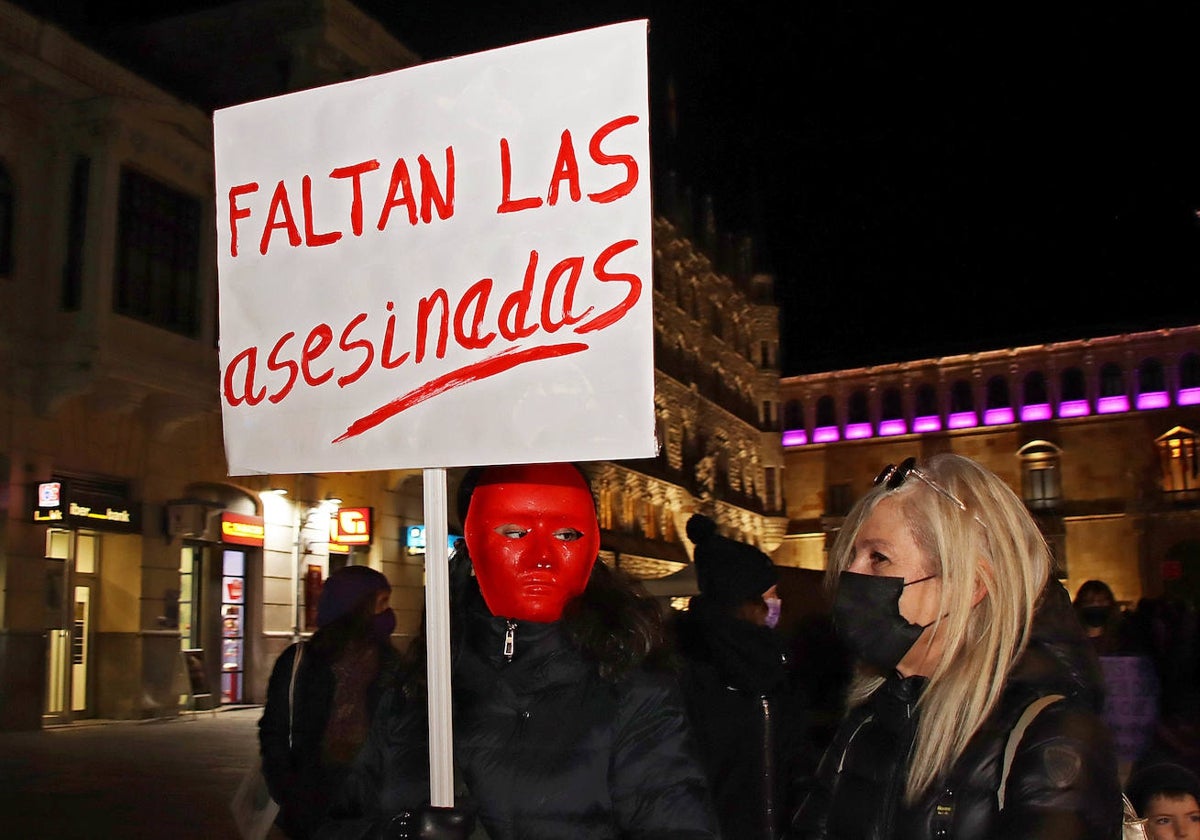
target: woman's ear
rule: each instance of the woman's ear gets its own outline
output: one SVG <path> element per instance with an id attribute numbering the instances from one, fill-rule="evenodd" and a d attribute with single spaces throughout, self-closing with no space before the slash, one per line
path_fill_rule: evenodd
<path id="1" fill-rule="evenodd" d="M 972 598 L 972 607 L 977 606 L 984 598 L 989 588 L 989 583 L 994 581 L 993 571 L 990 563 L 986 560 L 981 558 L 979 564 L 979 570 L 974 591 Z"/>

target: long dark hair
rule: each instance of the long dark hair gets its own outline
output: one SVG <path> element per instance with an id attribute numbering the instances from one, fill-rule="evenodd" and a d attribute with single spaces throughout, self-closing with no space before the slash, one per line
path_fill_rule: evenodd
<path id="1" fill-rule="evenodd" d="M 679 660 L 670 639 L 662 608 L 636 578 L 597 559 L 584 592 L 567 603 L 560 622 L 585 660 L 594 664 L 600 677 L 614 683 L 638 668 L 660 671 L 678 672 Z M 486 610 L 471 570 L 471 563 L 464 541 L 459 539 L 450 560 L 450 618 L 452 647 L 461 644 L 462 615 L 473 603 Z M 423 611 L 419 631 L 404 652 L 405 693 L 411 697 L 424 696 L 426 691 L 426 625 Z"/>

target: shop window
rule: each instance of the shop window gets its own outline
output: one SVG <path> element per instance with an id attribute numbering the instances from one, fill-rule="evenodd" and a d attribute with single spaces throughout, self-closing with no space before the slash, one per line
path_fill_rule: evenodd
<path id="1" fill-rule="evenodd" d="M 0 277 L 6 277 L 11 274 L 13 265 L 15 200 L 13 184 L 8 170 L 4 163 L 0 161 Z"/>
<path id="2" fill-rule="evenodd" d="M 120 183 L 116 270 L 113 306 L 117 313 L 193 338 L 198 335 L 200 315 L 199 269 L 201 218 L 201 204 L 199 200 L 128 168 L 122 168 Z"/>
<path id="3" fill-rule="evenodd" d="M 1087 399 L 1085 379 L 1082 371 L 1076 366 L 1063 371 L 1060 377 L 1061 390 L 1057 416 L 1064 418 L 1083 416 L 1090 414 L 1090 409 Z"/>
<path id="4" fill-rule="evenodd" d="M 1200 461 L 1197 454 L 1197 438 L 1195 433 L 1186 427 L 1176 426 L 1155 441 L 1160 463 L 1161 485 L 1164 493 L 1170 494 L 1193 493 L 1200 489 Z"/>
<path id="5" fill-rule="evenodd" d="M 1035 440 L 1024 445 L 1018 452 L 1022 468 L 1022 494 L 1027 506 L 1034 510 L 1044 510 L 1056 507 L 1061 500 L 1060 449 L 1052 443 L 1042 440 Z"/>
<path id="6" fill-rule="evenodd" d="M 203 577 L 202 548 L 194 545 L 183 545 L 180 557 L 180 579 L 178 611 L 181 648 L 184 650 L 201 648 L 200 620 L 203 604 L 203 588 L 201 584 Z"/>
<path id="7" fill-rule="evenodd" d="M 1126 412 L 1130 409 L 1123 368 L 1116 363 L 1110 361 L 1101 367 L 1099 385 L 1100 390 L 1097 402 L 1097 413 L 1104 414 L 1109 413 Z"/>
<path id="8" fill-rule="evenodd" d="M 224 704 L 240 703 L 243 698 L 245 615 L 244 589 L 245 585 L 245 553 L 239 550 L 223 549 L 222 554 L 222 584 L 221 595 L 222 637 L 221 699 Z"/>

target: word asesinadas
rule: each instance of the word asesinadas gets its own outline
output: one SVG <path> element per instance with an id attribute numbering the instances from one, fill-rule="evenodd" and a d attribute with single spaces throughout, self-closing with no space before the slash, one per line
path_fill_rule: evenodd
<path id="1" fill-rule="evenodd" d="M 585 257 L 571 256 L 558 261 L 538 284 L 539 252 L 531 249 L 521 287 L 493 305 L 494 280 L 486 277 L 472 284 L 452 306 L 448 291 L 440 287 L 416 301 L 411 342 L 401 349 L 394 301 L 388 301 L 382 327 L 365 312 L 356 313 L 336 334 L 331 324 L 317 323 L 301 341 L 294 330 L 282 334 L 265 353 L 260 345 L 246 347 L 231 358 L 222 375 L 223 399 L 231 406 L 256 405 L 264 399 L 276 404 L 284 400 L 301 378 L 308 387 L 318 387 L 334 378 L 341 389 L 363 377 L 375 364 L 388 371 L 409 362 L 420 365 L 432 344 L 435 358 L 444 358 L 451 338 L 461 350 L 484 350 L 499 338 L 512 342 L 531 337 L 540 330 L 549 336 L 566 327 L 578 335 L 602 330 L 620 321 L 642 296 L 643 280 L 637 274 L 609 271 L 609 261 L 638 244 L 637 240 L 625 238 L 607 247 L 594 259 L 590 275 L 601 283 L 624 283 L 627 287 L 625 298 L 607 310 L 594 314 L 592 305 L 578 311 L 576 298 L 585 269 Z"/>
<path id="2" fill-rule="evenodd" d="M 415 193 L 409 166 L 402 156 L 392 166 L 387 192 L 374 223 L 377 230 L 385 231 L 397 210 L 403 210 L 409 226 L 432 223 L 434 211 L 443 222 L 453 216 L 456 182 L 454 146 L 447 146 L 441 184 L 425 154 L 417 157 L 419 199 Z M 312 175 L 305 174 L 300 182 L 300 212 L 304 236 L 293 209 L 294 198 L 285 181 L 279 179 L 271 194 L 262 225 L 258 251 L 265 257 L 277 232 L 282 233 L 291 247 L 317 247 L 334 244 L 343 238 L 343 230 L 316 231 Z M 581 171 L 570 130 L 562 131 L 544 202 L 540 196 L 512 197 L 512 157 L 509 139 L 499 138 L 501 196 L 495 211 L 498 215 L 557 205 L 564 186 L 572 203 L 582 201 Z M 607 204 L 631 193 L 639 179 L 637 159 L 630 154 L 611 154 L 600 148 L 603 141 L 617 129 L 638 123 L 637 116 L 627 115 L 609 121 L 594 131 L 588 143 L 589 160 L 601 167 L 616 166 L 624 168 L 624 179 L 610 186 L 587 194 L 589 202 Z M 359 238 L 364 231 L 363 179 L 381 168 L 379 160 L 373 159 L 331 169 L 328 179 L 349 182 L 349 222 L 352 235 Z M 239 223 L 256 216 L 254 207 L 241 204 L 260 191 L 260 183 L 254 181 L 230 186 L 227 195 L 231 258 L 239 256 Z"/>

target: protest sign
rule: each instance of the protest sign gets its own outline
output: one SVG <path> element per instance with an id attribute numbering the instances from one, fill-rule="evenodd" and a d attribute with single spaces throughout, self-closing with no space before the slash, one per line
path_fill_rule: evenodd
<path id="1" fill-rule="evenodd" d="M 214 115 L 222 409 L 229 474 L 321 472 L 566 460 L 603 460 L 654 456 L 651 209 L 647 84 L 646 21 L 601 27 L 218 110 Z"/>

